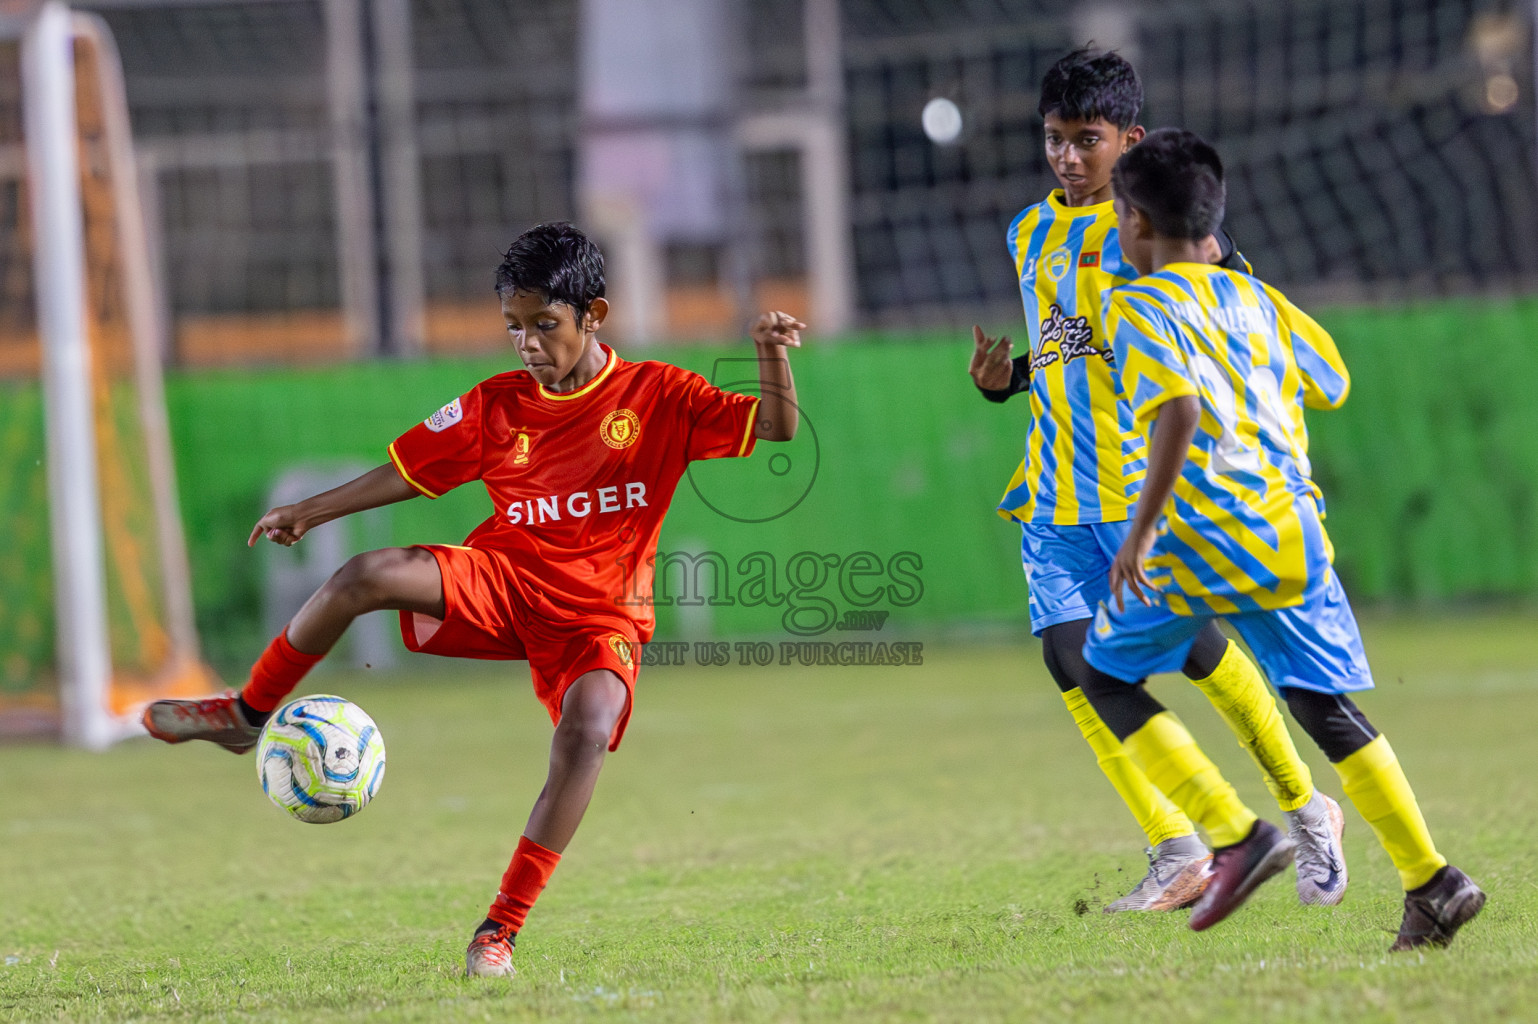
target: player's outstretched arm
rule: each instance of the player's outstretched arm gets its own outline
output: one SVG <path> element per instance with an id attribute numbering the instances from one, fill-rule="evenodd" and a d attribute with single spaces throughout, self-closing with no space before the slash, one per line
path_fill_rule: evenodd
<path id="1" fill-rule="evenodd" d="M 807 325 L 788 313 L 772 311 L 760 315 L 752 326 L 750 332 L 757 350 L 760 381 L 760 399 L 755 434 L 758 439 L 772 441 L 790 441 L 795 435 L 800 420 L 794 382 L 785 348 L 801 346 L 800 333 Z"/>
<path id="2" fill-rule="evenodd" d="M 385 464 L 341 486 L 293 504 L 271 509 L 255 524 L 248 540 L 249 548 L 262 536 L 284 546 L 292 546 L 314 527 L 350 514 L 412 498 L 420 493 L 403 479 L 393 465 Z"/>
<path id="3" fill-rule="evenodd" d="M 1144 569 L 1145 560 L 1155 540 L 1158 523 L 1186 461 L 1201 415 L 1200 400 L 1194 396 L 1182 395 L 1171 399 L 1158 407 L 1154 415 L 1145 480 L 1134 514 L 1129 534 L 1112 562 L 1108 585 L 1120 611 L 1125 606 L 1121 587 L 1123 582 L 1144 605 L 1152 603 L 1146 592 L 1154 590 Z"/>

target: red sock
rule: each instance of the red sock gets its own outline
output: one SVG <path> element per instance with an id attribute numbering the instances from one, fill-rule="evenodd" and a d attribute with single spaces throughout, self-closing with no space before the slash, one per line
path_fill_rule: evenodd
<path id="1" fill-rule="evenodd" d="M 290 643 L 285 629 L 269 645 L 252 668 L 250 680 L 241 693 L 242 698 L 256 711 L 272 712 L 316 663 L 323 658 L 323 654 L 306 654 L 295 649 Z"/>
<path id="2" fill-rule="evenodd" d="M 546 885 L 562 855 L 544 847 L 525 837 L 521 837 L 509 866 L 502 879 L 498 894 L 488 912 L 489 918 L 507 926 L 515 933 L 521 929 L 529 911 Z"/>

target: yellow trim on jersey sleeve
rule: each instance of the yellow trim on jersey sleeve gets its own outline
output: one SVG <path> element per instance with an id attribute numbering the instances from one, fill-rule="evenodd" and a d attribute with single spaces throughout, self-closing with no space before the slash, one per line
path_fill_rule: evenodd
<path id="1" fill-rule="evenodd" d="M 411 486 L 430 499 L 437 499 L 440 495 L 430 490 L 411 477 L 397 451 L 393 441 L 387 448 L 390 458 L 399 475 Z"/>
<path id="2" fill-rule="evenodd" d="M 761 400 L 755 397 L 749 413 L 743 435 L 736 457 L 745 457 L 752 442 L 757 410 Z"/>
<path id="3" fill-rule="evenodd" d="M 537 384 L 539 394 L 545 398 L 556 401 L 567 401 L 582 397 L 597 388 L 607 377 L 618 363 L 618 356 L 611 348 L 606 364 L 594 378 L 585 385 L 569 393 L 558 393 L 552 392 L 545 388 L 543 384 Z"/>

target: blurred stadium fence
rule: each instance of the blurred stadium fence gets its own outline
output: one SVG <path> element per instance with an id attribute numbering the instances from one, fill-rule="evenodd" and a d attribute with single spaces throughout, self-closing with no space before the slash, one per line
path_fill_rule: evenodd
<path id="1" fill-rule="evenodd" d="M 811 345 L 794 355 L 804 428 L 792 444 L 764 446 L 752 459 L 699 463 L 681 484 L 662 534 L 661 552 L 710 552 L 721 557 L 695 568 L 703 604 L 683 605 L 681 558 L 659 564 L 659 639 L 794 640 L 784 616 L 809 608 L 793 625 L 815 628 L 820 612 L 870 608 L 891 613 L 877 632 L 828 629 L 819 639 L 851 641 L 933 636 L 985 627 L 1024 637 L 1027 595 L 1019 569 L 1019 532 L 991 512 L 1020 456 L 1019 409 L 981 401 L 964 372 L 971 340 L 953 332 L 902 337 L 886 334 L 835 346 Z M 1330 310 L 1321 315 L 1354 369 L 1353 395 L 1340 411 L 1310 416 L 1315 472 L 1328 498 L 1327 525 L 1337 547 L 1337 566 L 1355 601 L 1393 605 L 1528 600 L 1538 594 L 1538 377 L 1538 300 L 1453 299 L 1434 310 Z M 168 398 L 184 479 L 189 536 L 204 643 L 214 661 L 241 671 L 268 638 L 261 621 L 262 558 L 244 547 L 245 530 L 262 509 L 267 485 L 289 461 L 383 463 L 386 442 L 445 400 L 506 366 L 505 360 L 453 360 L 408 365 L 379 361 L 326 368 L 184 375 L 172 380 Z M 456 542 L 493 511 L 480 486 L 467 486 L 436 500 L 393 506 L 389 543 Z M 891 591 L 868 607 L 842 592 L 840 576 L 864 552 L 890 570 L 894 556 L 911 553 L 920 593 Z M 776 603 L 743 600 L 744 559 L 763 554 L 777 576 Z M 709 376 L 738 349 L 678 349 L 668 357 Z M 228 439 L 254 421 L 272 425 L 266 444 L 232 447 Z M 855 584 L 868 594 L 896 581 L 877 574 Z"/>
<path id="2" fill-rule="evenodd" d="M 999 258 L 1000 226 L 1054 185 L 1042 154 L 1036 87 L 1049 65 L 1068 49 L 1089 41 L 1119 49 L 1136 63 L 1146 87 L 1145 124 L 1186 126 L 1218 145 L 1228 169 L 1228 226 L 1262 277 L 1309 301 L 1401 300 L 1476 290 L 1531 290 L 1538 271 L 1538 202 L 1535 198 L 1531 7 L 1446 0 L 1312 0 L 1047 3 L 1017 0 L 933 5 L 916 0 L 850 0 L 844 5 L 853 214 L 862 313 L 875 322 L 901 325 L 916 317 L 961 321 L 981 307 L 1016 314 L 1016 286 L 1009 262 Z M 952 97 L 961 108 L 965 124 L 957 145 L 938 147 L 925 138 L 917 115 L 927 97 Z"/>
<path id="3" fill-rule="evenodd" d="M 169 326 L 166 351 L 180 365 L 331 360 L 392 353 L 489 351 L 501 341 L 488 283 L 499 252 L 518 231 L 540 219 L 579 218 L 607 247 L 620 337 L 666 341 L 731 336 L 758 305 L 792 306 L 832 333 L 857 324 L 910 327 L 1016 314 L 1016 284 L 1001 241 L 1004 225 L 1054 184 L 1042 156 L 1036 104 L 1039 77 L 1068 48 L 1092 40 L 1133 56 L 1147 85 L 1146 124 L 1184 124 L 1216 142 L 1231 167 L 1229 225 L 1262 276 L 1309 299 L 1347 301 L 1528 288 L 1538 275 L 1533 74 L 1529 7 L 1469 0 L 1324 0 L 1129 2 L 843 0 L 95 0 L 120 46 Z M 956 101 L 964 123 L 953 145 L 936 145 L 923 134 L 919 113 L 937 95 Z"/>

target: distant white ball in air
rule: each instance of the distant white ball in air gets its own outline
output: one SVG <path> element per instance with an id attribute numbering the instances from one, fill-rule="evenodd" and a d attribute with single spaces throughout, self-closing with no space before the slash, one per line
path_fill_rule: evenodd
<path id="1" fill-rule="evenodd" d="M 962 113 L 954 101 L 943 97 L 937 97 L 928 101 L 922 111 L 921 121 L 924 132 L 931 141 L 937 144 L 946 145 L 953 143 L 959 138 L 963 125 Z"/>

